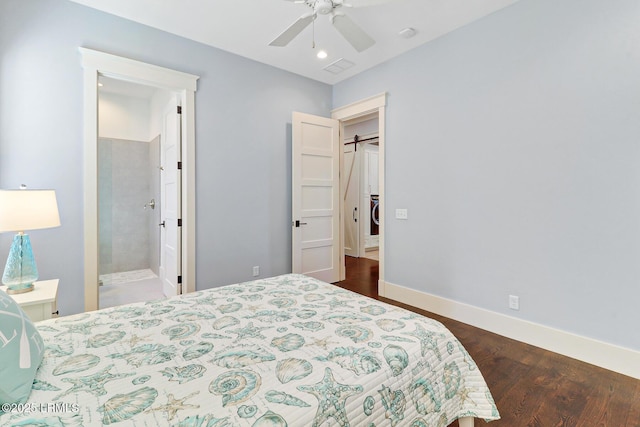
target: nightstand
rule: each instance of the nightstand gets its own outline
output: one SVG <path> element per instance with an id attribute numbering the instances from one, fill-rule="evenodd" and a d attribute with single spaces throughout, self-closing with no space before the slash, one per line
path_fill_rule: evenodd
<path id="1" fill-rule="evenodd" d="M 14 294 L 10 295 L 18 304 L 33 322 L 44 320 L 52 318 L 52 314 L 57 310 L 56 304 L 57 296 L 57 292 L 59 279 L 40 281 L 34 282 L 34 290 L 30 292 L 19 294 Z M 6 292 L 7 287 L 3 286 L 0 289 Z"/>

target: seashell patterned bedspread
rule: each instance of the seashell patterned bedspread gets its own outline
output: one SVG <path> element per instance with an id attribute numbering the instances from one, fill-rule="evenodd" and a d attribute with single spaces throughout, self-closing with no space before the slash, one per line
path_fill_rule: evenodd
<path id="1" fill-rule="evenodd" d="M 45 358 L 37 374 L 29 401 L 21 410 L 0 414 L 0 425 L 77 426 L 109 425 L 124 426 L 182 426 L 187 427 L 272 426 L 446 426 L 459 417 L 470 416 L 491 420 L 500 418 L 495 403 L 477 366 L 457 339 L 440 323 L 405 310 L 373 300 L 302 275 L 285 275 L 277 277 L 222 287 L 153 302 L 134 304 L 45 321 L 37 324 L 46 344 Z"/>

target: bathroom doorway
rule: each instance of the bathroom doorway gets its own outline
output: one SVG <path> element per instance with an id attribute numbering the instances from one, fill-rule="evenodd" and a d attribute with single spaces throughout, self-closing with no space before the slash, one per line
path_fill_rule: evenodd
<path id="1" fill-rule="evenodd" d="M 98 234 L 98 175 L 97 171 L 98 155 L 98 79 L 104 76 L 169 92 L 174 98 L 173 112 L 177 115 L 179 145 L 165 143 L 175 151 L 171 158 L 178 160 L 166 166 L 164 175 L 176 175 L 168 178 L 169 184 L 175 184 L 175 189 L 170 193 L 176 197 L 163 197 L 166 207 L 179 213 L 179 217 L 171 217 L 163 228 L 166 244 L 162 246 L 161 255 L 171 249 L 176 256 L 160 258 L 170 258 L 176 263 L 165 270 L 175 276 L 166 278 L 176 285 L 170 287 L 177 295 L 195 291 L 195 147 L 195 94 L 199 76 L 178 71 L 91 49 L 79 47 L 83 69 L 84 175 L 83 219 L 84 225 L 84 299 L 86 312 L 99 309 Z M 168 154 L 161 150 L 162 155 Z"/>
<path id="2" fill-rule="evenodd" d="M 160 187 L 161 165 L 160 161 L 162 116 L 159 112 L 170 97 L 168 92 L 152 87 L 103 76 L 99 78 L 98 105 L 98 229 L 99 308 L 104 308 L 130 303 L 163 298 L 162 283 L 159 277 L 160 260 L 161 212 L 162 201 Z"/>

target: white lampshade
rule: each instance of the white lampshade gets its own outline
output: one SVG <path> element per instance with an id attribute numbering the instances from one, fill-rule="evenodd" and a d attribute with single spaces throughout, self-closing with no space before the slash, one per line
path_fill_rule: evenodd
<path id="1" fill-rule="evenodd" d="M 22 189 L 18 190 L 0 190 L 0 232 L 6 232 L 11 231 L 15 232 L 56 227 L 61 225 L 59 215 L 56 197 L 54 190 L 35 190 Z"/>

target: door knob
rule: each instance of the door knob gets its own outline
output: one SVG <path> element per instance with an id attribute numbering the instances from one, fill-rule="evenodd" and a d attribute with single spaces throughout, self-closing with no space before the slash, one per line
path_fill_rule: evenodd
<path id="1" fill-rule="evenodd" d="M 158 224 L 158 225 L 163 227 L 164 229 L 165 225 L 165 221 L 163 219 L 162 223 Z"/>

